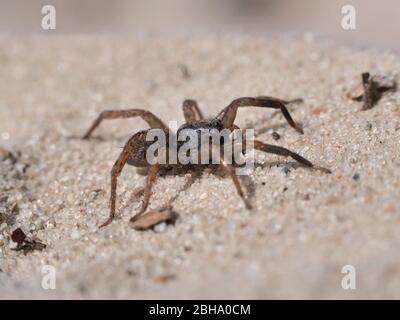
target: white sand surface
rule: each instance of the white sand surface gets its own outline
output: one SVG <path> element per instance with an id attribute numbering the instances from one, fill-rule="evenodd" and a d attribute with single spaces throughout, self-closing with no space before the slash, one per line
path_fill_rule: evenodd
<path id="1" fill-rule="evenodd" d="M 360 81 L 360 74 L 365 71 L 385 73 L 398 79 L 400 60 L 397 54 L 369 49 L 361 50 L 320 43 L 309 36 L 293 39 L 281 36 L 209 35 L 155 36 L 144 35 L 132 37 L 58 36 L 52 37 L 0 38 L 0 146 L 13 152 L 14 162 L 2 150 L 0 165 L 0 209 L 9 218 L 0 225 L 0 298 L 343 298 L 400 298 L 400 153 L 400 93 L 387 93 L 372 110 L 361 111 L 361 104 L 345 98 L 346 91 Z M 135 132 L 147 127 L 141 119 L 114 120 L 102 123 L 93 139 L 87 141 L 71 138 L 82 135 L 102 109 L 144 108 L 153 112 L 166 121 L 176 120 L 183 124 L 181 104 L 185 98 L 197 99 L 204 114 L 213 116 L 237 96 L 269 95 L 287 99 L 301 97 L 306 102 L 289 107 L 294 119 L 302 124 L 306 134 L 299 136 L 275 111 L 256 108 L 239 110 L 237 125 L 255 129 L 258 140 L 284 146 L 333 171 L 330 175 L 295 166 L 293 161 L 281 157 L 257 153 L 257 169 L 241 180 L 254 206 L 253 211 L 246 210 L 230 179 L 206 172 L 187 187 L 191 175 L 161 176 L 155 184 L 150 208 L 157 208 L 176 196 L 172 207 L 179 217 L 175 224 L 158 226 L 155 231 L 138 232 L 129 227 L 128 221 L 141 204 L 133 195 L 135 187 L 144 185 L 145 177 L 132 167 L 126 167 L 119 180 L 117 209 L 119 217 L 109 226 L 99 230 L 96 226 L 108 216 L 109 172 L 126 140 Z M 47 249 L 26 254 L 15 251 L 9 235 L 18 227 L 47 244 Z M 353 265 L 356 269 L 357 290 L 344 290 L 341 285 L 343 265 Z M 43 265 L 55 266 L 57 273 L 56 290 L 44 290 L 41 286 Z M 276 142 L 270 135 L 273 128 L 282 136 Z M 182 77 L 181 65 L 187 66 L 190 77 Z M 10 205 L 16 202 L 19 210 L 10 214 Z"/>

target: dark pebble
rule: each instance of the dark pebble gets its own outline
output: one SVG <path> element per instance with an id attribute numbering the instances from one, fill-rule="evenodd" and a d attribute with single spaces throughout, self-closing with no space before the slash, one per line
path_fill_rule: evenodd
<path id="1" fill-rule="evenodd" d="M 292 171 L 287 167 L 285 166 L 282 170 L 285 174 L 286 175 L 287 175 Z"/>
<path id="2" fill-rule="evenodd" d="M 280 135 L 276 132 L 274 130 L 271 135 L 274 140 L 279 140 L 280 139 Z"/>

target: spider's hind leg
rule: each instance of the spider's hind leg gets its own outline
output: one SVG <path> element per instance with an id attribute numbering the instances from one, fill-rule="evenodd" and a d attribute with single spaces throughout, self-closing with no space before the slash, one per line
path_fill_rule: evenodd
<path id="1" fill-rule="evenodd" d="M 233 100 L 217 117 L 222 121 L 224 128 L 230 129 L 233 125 L 236 118 L 238 107 L 262 107 L 276 109 L 280 109 L 287 122 L 291 126 L 297 131 L 302 134 L 304 133 L 301 127 L 295 123 L 285 105 L 289 103 L 299 102 L 303 99 L 296 99 L 288 101 L 276 98 L 264 96 L 258 97 L 244 97 Z"/>
<path id="2" fill-rule="evenodd" d="M 268 153 L 270 153 L 283 156 L 288 157 L 288 156 L 307 167 L 314 169 L 319 170 L 325 173 L 331 173 L 331 170 L 328 169 L 323 167 L 317 166 L 312 163 L 308 160 L 296 153 L 291 151 L 288 149 L 278 146 L 263 143 L 263 142 L 256 140 L 254 142 L 254 149 L 262 151 Z"/>

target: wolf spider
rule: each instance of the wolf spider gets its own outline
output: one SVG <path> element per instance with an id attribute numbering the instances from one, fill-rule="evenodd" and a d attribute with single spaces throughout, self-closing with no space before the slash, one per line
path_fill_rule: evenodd
<path id="1" fill-rule="evenodd" d="M 185 167 L 178 160 L 178 164 L 149 164 L 146 159 L 146 152 L 151 142 L 146 141 L 146 134 L 151 129 L 161 129 L 168 135 L 168 128 L 158 117 L 148 111 L 140 109 L 130 109 L 128 110 L 116 110 L 102 111 L 82 139 L 88 139 L 101 122 L 106 119 L 110 119 L 140 117 L 150 126 L 150 129 L 140 131 L 136 133 L 128 140 L 113 167 L 111 171 L 111 184 L 110 211 L 109 218 L 100 227 L 108 225 L 115 217 L 116 199 L 117 179 L 126 163 L 136 167 L 143 167 L 148 168 L 147 180 L 144 192 L 144 197 L 141 208 L 137 214 L 130 220 L 133 221 L 147 210 L 150 198 L 152 186 L 161 168 Z M 288 101 L 271 97 L 263 96 L 258 97 L 243 97 L 234 100 L 215 117 L 207 120 L 203 116 L 195 100 L 185 100 L 182 105 L 184 116 L 186 123 L 179 128 L 177 134 L 184 129 L 192 129 L 197 130 L 214 128 L 218 130 L 227 129 L 231 131 L 238 128 L 234 123 L 237 113 L 238 108 L 243 107 L 262 107 L 276 109 L 280 110 L 288 123 L 292 127 L 302 135 L 304 131 L 294 121 L 285 105 L 291 103 L 301 101 L 301 99 Z M 270 145 L 254 139 L 254 149 L 265 152 L 292 158 L 304 166 L 322 171 L 330 174 L 330 170 L 322 167 L 316 166 L 309 161 L 298 154 L 280 146 Z M 247 209 L 251 209 L 252 207 L 249 201 L 245 196 L 235 172 L 235 166 L 226 162 L 220 152 L 219 158 L 220 164 L 224 170 L 231 178 L 239 195 L 243 200 Z M 214 153 L 211 157 L 215 157 Z"/>

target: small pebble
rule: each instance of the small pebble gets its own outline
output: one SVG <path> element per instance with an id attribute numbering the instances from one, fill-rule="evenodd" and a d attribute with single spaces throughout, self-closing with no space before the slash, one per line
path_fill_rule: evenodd
<path id="1" fill-rule="evenodd" d="M 318 116 L 319 115 L 326 110 L 321 106 L 316 106 L 318 107 L 315 107 L 312 111 L 313 114 Z"/>
<path id="2" fill-rule="evenodd" d="M 80 238 L 80 234 L 78 230 L 76 229 L 74 229 L 71 233 L 70 235 L 71 239 L 76 240 Z"/>
<path id="3" fill-rule="evenodd" d="M 354 156 L 352 156 L 353 157 L 350 157 L 349 161 L 351 162 L 349 163 L 356 164 L 358 162 L 358 158 Z"/>
<path id="4" fill-rule="evenodd" d="M 11 152 L 1 147 L 0 148 L 0 160 L 6 159 L 6 158 L 10 156 Z"/>
<path id="5" fill-rule="evenodd" d="M 10 134 L 7 132 L 2 132 L 1 134 L 1 138 L 4 140 L 9 140 L 10 138 Z"/>
<path id="6" fill-rule="evenodd" d="M 156 233 L 163 233 L 165 232 L 167 227 L 167 223 L 165 222 L 161 222 L 163 223 L 160 223 L 154 226 L 153 228 Z"/>
<path id="7" fill-rule="evenodd" d="M 271 135 L 274 140 L 279 140 L 280 139 L 280 135 L 276 132 L 274 130 Z"/>
<path id="8" fill-rule="evenodd" d="M 69 193 L 67 196 L 67 200 L 71 205 L 74 201 L 74 194 L 73 193 Z"/>
<path id="9" fill-rule="evenodd" d="M 199 198 L 200 200 L 204 200 L 208 198 L 208 197 L 207 193 L 202 193 Z"/>

